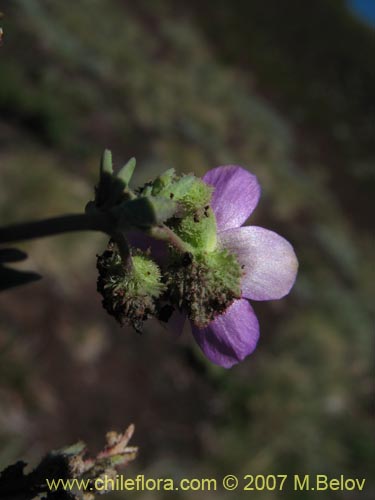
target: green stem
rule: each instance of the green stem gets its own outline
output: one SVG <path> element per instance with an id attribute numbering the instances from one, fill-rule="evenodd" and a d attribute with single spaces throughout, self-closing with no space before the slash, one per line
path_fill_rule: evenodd
<path id="1" fill-rule="evenodd" d="M 112 236 L 113 239 L 116 243 L 122 260 L 125 267 L 127 271 L 131 270 L 133 266 L 133 264 L 128 243 L 125 236 L 123 232 L 115 232 Z"/>
<path id="2" fill-rule="evenodd" d="M 74 214 L 54 217 L 46 219 L 0 227 L 0 244 L 5 244 L 37 238 L 56 235 L 68 232 L 83 231 L 101 231 L 110 235 L 114 238 L 119 247 L 124 262 L 131 262 L 129 251 L 124 234 L 114 230 L 114 228 L 108 216 L 97 212 L 97 213 Z M 164 225 L 152 227 L 149 234 L 156 239 L 163 240 L 168 242 L 181 252 L 187 252 L 191 251 L 191 246 L 176 235 L 171 229 Z"/>
<path id="3" fill-rule="evenodd" d="M 191 245 L 185 242 L 168 227 L 165 224 L 160 226 L 156 226 L 151 228 L 149 234 L 156 239 L 162 240 L 168 242 L 173 246 L 180 252 L 184 253 L 193 251 Z"/>
<path id="4" fill-rule="evenodd" d="M 109 219 L 105 216 L 98 213 L 96 214 L 74 214 L 54 217 L 37 221 L 30 222 L 6 226 L 0 228 L 0 244 L 8 243 L 55 235 L 68 232 L 89 230 L 110 233 L 111 229 Z"/>

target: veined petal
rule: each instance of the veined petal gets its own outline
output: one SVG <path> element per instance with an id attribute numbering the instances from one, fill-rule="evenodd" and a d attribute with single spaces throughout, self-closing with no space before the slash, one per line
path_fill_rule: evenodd
<path id="1" fill-rule="evenodd" d="M 293 248 L 289 242 L 275 232 L 257 226 L 247 226 L 228 230 L 219 234 L 219 244 L 237 255 L 240 264 L 244 266 L 244 276 L 242 280 L 242 293 L 244 297 L 254 300 L 270 300 L 279 299 L 288 294 L 295 281 L 298 268 L 298 262 Z"/>
<path id="2" fill-rule="evenodd" d="M 223 367 L 228 368 L 241 361 L 255 350 L 259 336 L 259 326 L 257 318 L 250 304 L 245 300 L 241 299 L 234 302 L 225 313 L 219 316 L 206 327 L 201 329 L 192 325 L 192 332 L 198 344 L 208 359 L 212 362 Z"/>
<path id="3" fill-rule="evenodd" d="M 246 221 L 257 205 L 260 195 L 260 186 L 255 176 L 240 166 L 230 165 L 215 168 L 207 172 L 203 178 L 204 182 L 215 187 L 212 197 L 211 205 L 216 217 L 218 230 L 222 231 L 227 229 L 241 226 Z"/>

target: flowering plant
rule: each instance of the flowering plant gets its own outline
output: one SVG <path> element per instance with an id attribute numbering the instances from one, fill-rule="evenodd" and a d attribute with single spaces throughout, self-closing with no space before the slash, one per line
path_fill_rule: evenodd
<path id="1" fill-rule="evenodd" d="M 259 336 L 258 321 L 248 300 L 269 300 L 281 298 L 289 292 L 295 281 L 298 264 L 293 248 L 285 239 L 273 232 L 259 227 L 242 225 L 255 209 L 260 196 L 260 188 L 255 176 L 239 166 L 224 166 L 210 170 L 201 180 L 192 174 L 179 176 L 171 169 L 137 189 L 131 189 L 130 183 L 135 167 L 135 159 L 131 160 L 116 173 L 113 168 L 111 153 L 106 150 L 101 161 L 99 182 L 96 187 L 94 200 L 88 203 L 84 214 L 66 216 L 0 229 L 0 243 L 75 230 L 98 230 L 106 232 L 111 238 L 107 248 L 98 258 L 98 291 L 103 295 L 103 306 L 121 325 L 130 324 L 138 331 L 142 330 L 143 322 L 152 317 L 171 324 L 180 331 L 186 317 L 191 321 L 193 336 L 208 359 L 214 363 L 227 368 L 242 360 L 255 349 Z M 13 272 L 8 268 L 3 268 L 8 274 Z"/>
<path id="2" fill-rule="evenodd" d="M 246 299 L 259 300 L 258 301 L 279 299 L 288 294 L 296 279 L 298 264 L 293 248 L 288 241 L 272 231 L 257 226 L 241 226 L 256 208 L 260 195 L 260 188 L 256 177 L 240 166 L 222 166 L 209 171 L 202 180 L 214 187 L 211 206 L 216 218 L 218 246 L 224 248 L 237 258 L 242 270 L 241 279 L 241 295 L 228 308 L 223 314 L 218 316 L 203 329 L 192 324 L 192 332 L 197 342 L 207 357 L 213 362 L 225 367 L 229 367 L 251 354 L 256 347 L 259 336 L 259 324 L 252 307 Z"/>

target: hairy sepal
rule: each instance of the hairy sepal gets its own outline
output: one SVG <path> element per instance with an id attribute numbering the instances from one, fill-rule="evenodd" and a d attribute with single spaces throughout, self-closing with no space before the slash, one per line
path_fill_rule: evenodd
<path id="1" fill-rule="evenodd" d="M 223 314 L 233 302 L 241 296 L 240 282 L 242 274 L 241 268 L 235 256 L 224 250 L 218 249 L 212 252 L 203 252 L 195 254 L 187 254 L 176 257 L 174 262 L 169 267 L 166 274 L 166 283 L 171 303 L 187 313 L 188 318 L 199 328 L 205 327 L 219 315 Z"/>

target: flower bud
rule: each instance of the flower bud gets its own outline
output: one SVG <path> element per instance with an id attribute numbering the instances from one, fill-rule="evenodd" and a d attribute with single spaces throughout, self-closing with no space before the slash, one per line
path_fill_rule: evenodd
<path id="1" fill-rule="evenodd" d="M 205 183 L 200 179 L 191 174 L 187 175 L 177 176 L 174 169 L 169 169 L 160 176 L 156 178 L 153 182 L 148 183 L 139 191 L 142 196 L 151 196 L 163 197 L 174 201 L 179 205 L 180 209 L 178 216 L 183 216 L 188 215 L 197 216 L 199 212 L 203 211 L 205 207 L 209 205 L 212 193 L 212 188 Z"/>
<path id="2" fill-rule="evenodd" d="M 199 252 L 203 251 L 211 252 L 217 247 L 217 241 L 216 218 L 208 205 L 202 210 L 197 210 L 194 215 L 187 215 L 180 219 L 175 219 L 170 226 L 174 231 L 183 241 L 188 243 Z"/>
<path id="3" fill-rule="evenodd" d="M 160 267 L 146 254 L 138 250 L 129 258 L 129 262 L 124 263 L 115 244 L 111 240 L 106 251 L 97 258 L 97 268 L 99 272 L 97 288 L 103 297 L 103 306 L 121 325 L 129 324 L 141 333 L 143 322 L 156 314 L 155 302 L 164 290 L 164 286 L 161 281 Z"/>
<path id="4" fill-rule="evenodd" d="M 170 300 L 175 305 L 186 312 L 190 320 L 197 326 L 201 328 L 206 326 L 217 316 L 226 311 L 233 301 L 241 296 L 240 282 L 242 274 L 241 268 L 235 256 L 231 254 L 226 250 L 216 250 L 211 252 L 202 252 L 194 255 L 186 253 L 185 255 L 176 257 L 174 262 L 169 267 L 166 274 L 166 283 Z"/>

